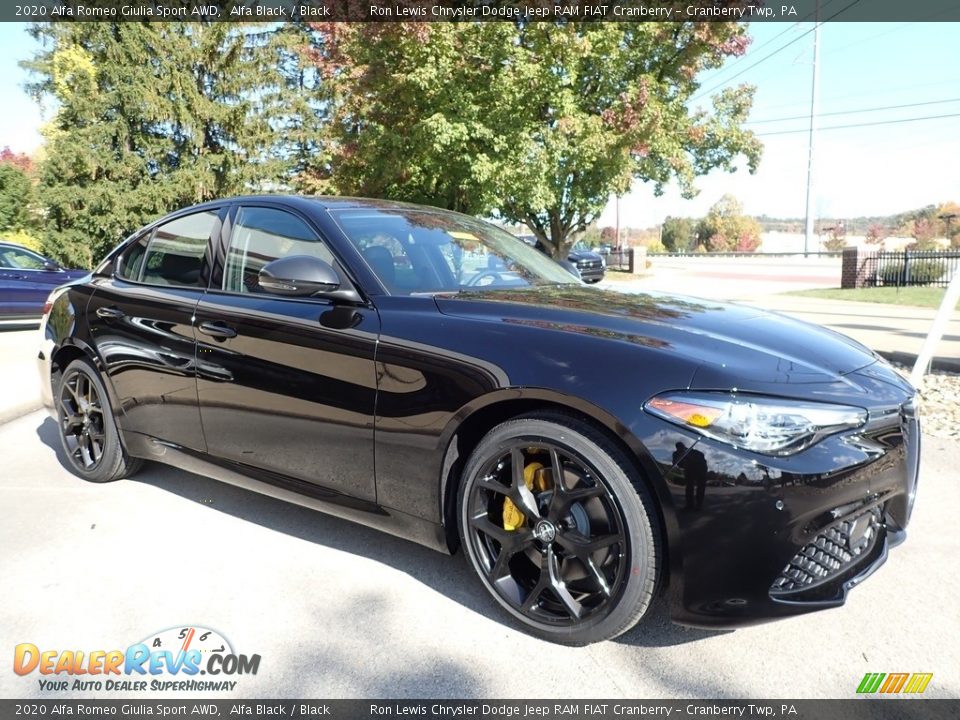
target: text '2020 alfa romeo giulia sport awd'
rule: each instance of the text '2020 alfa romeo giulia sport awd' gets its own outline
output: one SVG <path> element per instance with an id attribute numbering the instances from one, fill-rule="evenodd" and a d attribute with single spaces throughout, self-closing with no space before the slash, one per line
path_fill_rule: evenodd
<path id="1" fill-rule="evenodd" d="M 178 211 L 133 234 L 87 277 L 54 291 L 46 304 L 40 366 L 71 470 L 92 482 L 131 476 L 146 458 L 170 464 L 366 524 L 445 552 L 462 547 L 481 584 L 527 631 L 556 642 L 580 644 L 612 637 L 632 627 L 663 592 L 676 622 L 700 626 L 736 626 L 842 605 L 850 588 L 875 570 L 904 535 L 913 504 L 919 463 L 919 429 L 913 388 L 865 347 L 830 331 L 768 312 L 688 298 L 589 289 L 558 264 L 504 231 L 472 218 L 431 208 L 364 199 L 265 196 L 220 200 Z"/>

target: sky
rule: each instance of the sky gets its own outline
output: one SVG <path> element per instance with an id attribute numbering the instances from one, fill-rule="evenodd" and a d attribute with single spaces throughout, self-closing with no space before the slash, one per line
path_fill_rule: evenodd
<path id="1" fill-rule="evenodd" d="M 815 143 L 814 178 L 815 213 L 818 218 L 831 219 L 896 213 L 960 198 L 960 23 L 912 22 L 890 23 L 832 23 L 822 24 L 819 34 L 820 51 L 819 114 L 842 113 L 853 110 L 872 111 L 821 116 L 816 123 L 824 127 L 952 114 L 950 118 L 818 131 Z M 754 41 L 745 55 L 701 76 L 703 90 L 747 83 L 757 86 L 750 127 L 759 133 L 802 130 L 794 134 L 764 135 L 765 153 L 756 174 L 714 172 L 696 181 L 700 194 L 693 200 L 684 200 L 673 186 L 660 197 L 655 197 L 651 186 L 638 181 L 620 201 L 620 226 L 652 227 L 668 216 L 700 217 L 726 192 L 738 197 L 749 214 L 799 218 L 805 214 L 808 136 L 813 52 L 812 22 L 799 23 L 753 23 L 748 30 Z M 41 111 L 22 87 L 28 76 L 17 64 L 37 49 L 24 24 L 0 23 L 0 145 L 29 154 L 40 146 Z M 614 225 L 616 203 L 612 200 L 598 221 L 603 225 Z"/>
<path id="2" fill-rule="evenodd" d="M 833 220 L 864 215 L 887 215 L 960 198 L 960 23 L 911 22 L 891 23 L 833 23 L 820 25 L 819 114 L 923 103 L 937 104 L 819 117 L 816 122 L 821 127 L 953 114 L 953 118 L 821 131 L 814 136 L 814 215 Z M 813 22 L 790 25 L 782 23 L 752 23 L 748 31 L 754 39 L 745 56 L 728 61 L 724 68 L 701 75 L 703 90 L 747 83 L 757 87 L 749 127 L 759 134 L 793 130 L 805 132 L 761 137 L 766 148 L 757 173 L 751 176 L 745 169 L 732 174 L 717 171 L 697 180 L 698 197 L 685 201 L 674 186 L 656 198 L 650 185 L 638 182 L 620 201 L 620 226 L 652 227 L 668 216 L 700 217 L 726 192 L 738 197 L 748 214 L 798 218 L 805 216 L 809 125 L 813 69 Z M 599 220 L 601 225 L 615 224 L 615 203 L 611 202 Z M 795 38 L 789 47 L 763 60 Z M 765 121 L 800 116 L 804 118 L 774 122 Z"/>

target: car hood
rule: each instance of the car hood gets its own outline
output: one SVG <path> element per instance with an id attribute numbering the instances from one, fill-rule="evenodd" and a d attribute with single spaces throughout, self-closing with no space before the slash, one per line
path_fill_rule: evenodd
<path id="1" fill-rule="evenodd" d="M 662 293 L 629 293 L 576 286 L 561 286 L 545 288 L 490 290 L 435 296 L 440 312 L 452 316 L 523 325 L 646 347 L 695 364 L 698 387 L 728 387 L 732 381 L 742 390 L 768 391 L 770 384 L 830 382 L 877 361 L 877 356 L 864 346 L 836 332 L 775 313 L 750 307 Z"/>

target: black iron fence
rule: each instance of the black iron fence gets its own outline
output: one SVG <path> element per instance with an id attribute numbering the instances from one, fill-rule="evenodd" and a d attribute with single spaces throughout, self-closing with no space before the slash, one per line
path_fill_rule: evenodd
<path id="1" fill-rule="evenodd" d="M 874 286 L 923 286 L 946 287 L 956 272 L 960 271 L 960 250 L 932 250 L 930 251 L 881 251 L 865 258 L 865 274 L 866 284 Z"/>
<path id="2" fill-rule="evenodd" d="M 605 258 L 607 270 L 630 272 L 632 271 L 631 258 L 631 249 L 627 248 L 621 249 L 601 250 L 601 255 Z"/>

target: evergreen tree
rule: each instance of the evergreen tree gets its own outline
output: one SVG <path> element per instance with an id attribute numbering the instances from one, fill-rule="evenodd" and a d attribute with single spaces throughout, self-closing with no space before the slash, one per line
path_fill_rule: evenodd
<path id="1" fill-rule="evenodd" d="M 282 188 L 316 149 L 316 124 L 319 114 L 309 105 L 311 94 L 302 92 L 313 71 L 305 70 L 300 59 L 309 34 L 303 25 L 292 23 L 267 26 L 226 23 L 49 23 L 33 25 L 31 31 L 45 46 L 27 66 L 36 76 L 31 88 L 39 99 L 53 98 L 57 113 L 45 130 L 48 152 L 40 171 L 41 198 L 46 207 L 45 252 L 68 264 L 89 266 L 126 235 L 152 219 L 178 207 L 223 196 Z"/>

